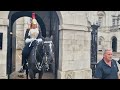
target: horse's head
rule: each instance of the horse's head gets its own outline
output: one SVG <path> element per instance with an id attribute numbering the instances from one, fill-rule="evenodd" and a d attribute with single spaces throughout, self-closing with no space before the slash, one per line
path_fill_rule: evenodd
<path id="1" fill-rule="evenodd" d="M 45 41 L 44 43 L 44 47 L 45 53 L 48 55 L 51 51 L 52 53 L 53 45 L 52 41 Z"/>
<path id="2" fill-rule="evenodd" d="M 35 63 L 37 59 L 37 63 L 38 61 L 41 62 L 43 58 L 43 41 L 40 39 L 37 40 L 33 41 L 32 44 L 33 47 L 31 52 L 30 55 L 30 62 Z"/>
<path id="3" fill-rule="evenodd" d="M 47 55 L 48 62 L 52 62 L 53 60 L 53 45 L 52 41 L 45 41 L 44 44 L 44 53 L 46 57 Z"/>

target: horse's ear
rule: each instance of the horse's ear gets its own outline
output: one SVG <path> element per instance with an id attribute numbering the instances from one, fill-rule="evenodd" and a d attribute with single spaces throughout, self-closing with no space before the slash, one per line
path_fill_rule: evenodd
<path id="1" fill-rule="evenodd" d="M 53 40 L 53 36 L 51 35 L 50 39 L 51 37 L 51 40 Z"/>

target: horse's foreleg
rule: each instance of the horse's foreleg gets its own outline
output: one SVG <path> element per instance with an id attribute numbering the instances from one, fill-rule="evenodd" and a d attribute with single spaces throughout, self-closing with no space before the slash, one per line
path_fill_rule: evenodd
<path id="1" fill-rule="evenodd" d="M 32 69 L 29 69 L 29 73 L 28 71 L 30 78 L 31 79 L 35 79 L 35 75 Z"/>
<path id="2" fill-rule="evenodd" d="M 36 79 L 36 74 L 37 73 L 33 72 L 34 77 L 32 78 L 35 79 Z"/>
<path id="3" fill-rule="evenodd" d="M 26 69 L 26 77 L 28 80 L 28 69 Z"/>
<path id="4" fill-rule="evenodd" d="M 43 71 L 43 68 L 40 72 L 39 70 L 39 77 L 37 78 L 42 79 L 44 69 Z"/>

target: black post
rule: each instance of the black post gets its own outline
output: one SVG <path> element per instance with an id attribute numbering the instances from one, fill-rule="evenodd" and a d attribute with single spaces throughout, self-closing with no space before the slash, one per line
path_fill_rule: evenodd
<path id="1" fill-rule="evenodd" d="M 8 74 L 8 79 L 10 79 L 10 74 Z"/>
<path id="2" fill-rule="evenodd" d="M 10 79 L 10 75 L 12 72 L 12 36 L 11 31 L 12 33 L 11 24 L 10 22 L 8 29 L 7 36 L 7 63 L 6 70 L 7 72 L 6 73 L 8 77 L 8 79 Z"/>
<path id="3" fill-rule="evenodd" d="M 91 65 L 92 73 L 92 77 L 94 77 L 95 69 L 95 67 L 97 63 L 97 41 L 98 27 L 100 26 L 96 25 L 91 25 L 92 30 L 91 35 Z"/>

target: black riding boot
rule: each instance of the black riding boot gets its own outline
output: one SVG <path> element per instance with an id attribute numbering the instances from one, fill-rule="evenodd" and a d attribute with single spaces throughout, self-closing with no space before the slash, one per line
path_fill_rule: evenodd
<path id="1" fill-rule="evenodd" d="M 26 69 L 26 62 L 19 71 L 19 73 L 24 73 L 24 72 Z"/>
<path id="2" fill-rule="evenodd" d="M 23 69 L 24 65 L 18 72 L 20 73 L 24 73 L 24 67 Z"/>
<path id="3" fill-rule="evenodd" d="M 19 71 L 19 73 L 24 73 L 24 71 L 26 68 L 26 58 L 24 54 L 22 54 L 22 67 Z"/>

